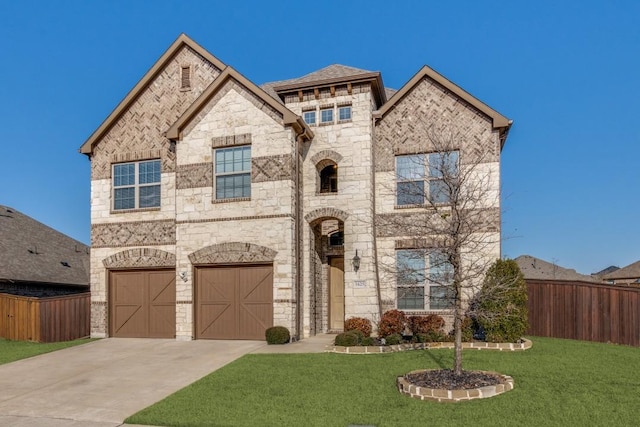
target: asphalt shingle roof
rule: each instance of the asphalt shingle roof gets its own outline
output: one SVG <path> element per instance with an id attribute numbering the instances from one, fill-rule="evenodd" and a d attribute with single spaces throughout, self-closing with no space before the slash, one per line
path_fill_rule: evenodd
<path id="1" fill-rule="evenodd" d="M 627 279 L 640 278 L 640 261 L 631 264 L 603 276 L 604 280 L 619 279 Z"/>
<path id="2" fill-rule="evenodd" d="M 81 285 L 89 286 L 89 247 L 31 218 L 12 208 L 0 204 L 0 281 L 21 282 L 32 282 L 58 284 Z"/>
<path id="3" fill-rule="evenodd" d="M 527 255 L 522 255 L 515 259 L 523 274 L 526 279 L 547 280 L 581 281 L 586 282 L 603 283 L 599 280 L 591 276 L 578 273 L 573 269 L 564 268 L 552 263 Z"/>

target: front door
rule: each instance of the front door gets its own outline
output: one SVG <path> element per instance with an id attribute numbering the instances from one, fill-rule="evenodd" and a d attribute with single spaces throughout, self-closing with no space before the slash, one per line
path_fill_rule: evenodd
<path id="1" fill-rule="evenodd" d="M 344 257 L 333 257 L 329 259 L 329 298 L 330 302 L 329 313 L 329 330 L 344 330 L 344 318 L 345 314 L 344 303 Z"/>

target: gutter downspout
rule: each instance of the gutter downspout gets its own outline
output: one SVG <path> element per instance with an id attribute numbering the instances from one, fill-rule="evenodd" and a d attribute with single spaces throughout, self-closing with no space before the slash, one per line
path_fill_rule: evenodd
<path id="1" fill-rule="evenodd" d="M 372 223 L 373 245 L 373 253 L 376 288 L 379 320 L 381 319 L 383 314 L 381 294 L 380 278 L 378 264 L 377 232 L 376 221 L 376 181 L 375 177 L 376 175 L 375 168 L 376 164 L 375 153 L 375 146 L 376 142 L 375 127 L 376 115 L 372 113 L 371 143 L 371 155 L 372 169 L 371 173 L 372 197 Z"/>
<path id="2" fill-rule="evenodd" d="M 310 137 L 307 133 L 307 128 L 303 126 L 302 133 L 298 134 L 295 139 L 295 187 L 294 191 L 296 192 L 295 199 L 296 203 L 295 214 L 295 226 L 294 237 L 295 235 L 294 251 L 296 260 L 295 297 L 296 305 L 295 314 L 296 340 L 301 340 L 301 329 L 302 321 L 301 317 L 302 291 L 302 247 L 301 243 L 302 235 L 302 207 L 300 165 L 300 159 L 301 155 L 300 148 L 304 139 Z"/>

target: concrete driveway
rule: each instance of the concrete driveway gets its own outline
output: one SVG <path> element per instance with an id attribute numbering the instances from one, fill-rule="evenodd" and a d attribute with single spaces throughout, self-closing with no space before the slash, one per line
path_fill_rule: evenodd
<path id="1" fill-rule="evenodd" d="M 123 339 L 109 338 L 11 363 L 0 366 L 0 425 L 22 427 L 46 426 L 51 427 L 78 427 L 83 426 L 106 427 L 120 426 L 125 418 L 171 394 L 211 372 L 244 355 L 266 346 L 266 342 L 252 341 L 214 341 L 206 340 L 186 341 L 143 339 Z"/>

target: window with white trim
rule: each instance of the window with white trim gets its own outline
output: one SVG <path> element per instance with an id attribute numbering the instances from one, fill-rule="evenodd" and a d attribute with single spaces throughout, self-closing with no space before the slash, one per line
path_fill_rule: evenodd
<path id="1" fill-rule="evenodd" d="M 433 153 L 396 156 L 396 206 L 413 205 L 422 205 L 426 203 L 435 204 L 445 204 L 451 202 L 451 196 L 455 189 L 451 187 L 458 175 L 459 151 L 449 151 Z"/>
<path id="2" fill-rule="evenodd" d="M 216 149 L 215 152 L 214 168 L 215 180 L 215 199 L 219 200 L 239 198 L 247 198 L 251 196 L 251 145 Z"/>
<path id="3" fill-rule="evenodd" d="M 396 250 L 397 309 L 406 310 L 447 310 L 452 308 L 453 300 L 453 290 L 451 286 L 453 279 L 453 267 L 442 252 L 438 250 L 414 249 Z"/>
<path id="4" fill-rule="evenodd" d="M 113 210 L 136 209 L 158 207 L 160 206 L 160 185 L 161 169 L 160 160 L 145 161 L 115 164 L 113 166 Z"/>
<path id="5" fill-rule="evenodd" d="M 321 109 L 320 111 L 321 123 L 333 123 L 334 119 L 333 118 L 334 111 L 333 108 L 327 108 L 325 109 Z"/>
<path id="6" fill-rule="evenodd" d="M 315 125 L 316 123 L 316 111 L 307 111 L 303 113 L 303 115 L 305 123 L 309 124 L 310 125 Z"/>
<path id="7" fill-rule="evenodd" d="M 338 108 L 338 120 L 341 121 L 347 121 L 351 120 L 352 116 L 351 110 L 351 106 L 343 106 Z"/>

